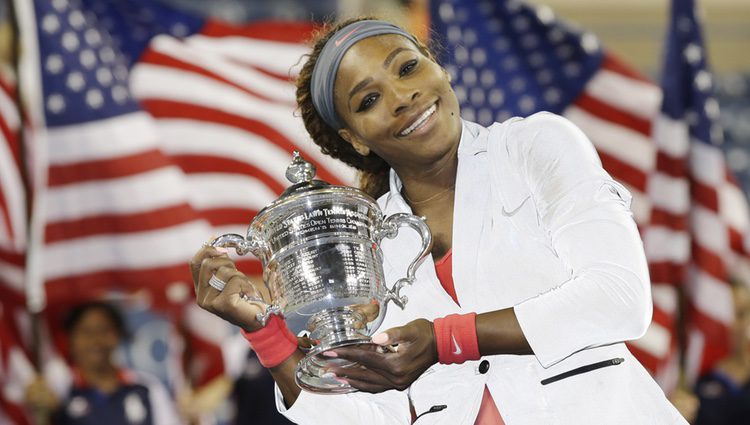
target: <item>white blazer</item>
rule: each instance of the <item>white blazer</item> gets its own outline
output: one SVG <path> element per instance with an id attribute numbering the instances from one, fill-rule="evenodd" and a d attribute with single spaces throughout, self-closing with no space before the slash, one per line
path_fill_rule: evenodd
<path id="1" fill-rule="evenodd" d="M 401 291 L 410 299 L 404 310 L 390 304 L 381 331 L 420 318 L 431 320 L 454 313 L 484 312 L 513 307 L 535 355 L 495 355 L 457 365 L 433 365 L 406 390 L 377 394 L 317 395 L 303 391 L 292 407 L 287 410 L 277 387 L 277 407 L 285 416 L 299 424 L 410 424 L 410 399 L 418 415 L 442 404 L 448 408 L 419 417 L 417 424 L 474 424 L 486 384 L 507 425 L 536 425 L 687 424 L 639 362 L 630 354 L 623 341 L 642 337 L 651 318 L 650 283 L 642 244 L 629 210 L 630 193 L 604 171 L 593 147 L 580 130 L 567 120 L 551 113 L 539 113 L 525 119 L 516 118 L 487 128 L 468 122 L 463 122 L 455 196 L 453 235 L 453 275 L 459 307 L 441 287 L 431 257 L 418 269 L 416 283 Z M 394 240 L 383 240 L 384 274 L 390 285 L 403 275 L 421 243 L 415 232 L 403 231 Z M 391 172 L 390 192 L 378 200 L 385 215 L 412 211 L 400 195 L 401 181 Z"/>

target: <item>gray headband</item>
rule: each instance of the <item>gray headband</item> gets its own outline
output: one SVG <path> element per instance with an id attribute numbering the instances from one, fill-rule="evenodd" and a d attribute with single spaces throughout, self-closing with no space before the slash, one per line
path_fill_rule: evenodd
<path id="1" fill-rule="evenodd" d="M 350 47 L 362 39 L 383 34 L 399 34 L 413 41 L 415 45 L 419 45 L 415 37 L 396 25 L 381 20 L 365 20 L 352 23 L 342 28 L 329 38 L 319 55 L 313 70 L 311 81 L 311 95 L 314 106 L 324 121 L 335 130 L 341 129 L 343 126 L 339 119 L 334 107 L 334 83 L 341 60 Z"/>

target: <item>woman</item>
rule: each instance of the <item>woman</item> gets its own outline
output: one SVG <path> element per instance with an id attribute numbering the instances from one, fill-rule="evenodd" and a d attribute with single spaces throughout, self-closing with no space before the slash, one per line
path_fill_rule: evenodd
<path id="1" fill-rule="evenodd" d="M 64 327 L 69 339 L 70 354 L 73 365 L 73 382 L 65 396 L 59 399 L 40 377 L 28 387 L 26 393 L 27 404 L 34 409 L 52 413 L 52 423 L 56 425 L 120 424 L 125 425 L 162 425 L 179 423 L 172 401 L 167 391 L 155 378 L 120 368 L 115 361 L 115 352 L 127 335 L 126 325 L 120 312 L 112 305 L 105 302 L 95 301 L 76 306 L 70 312 L 64 323 Z"/>
<path id="2" fill-rule="evenodd" d="M 418 270 L 416 283 L 404 290 L 410 301 L 405 310 L 390 309 L 372 342 L 398 350 L 373 350 L 366 347 L 345 347 L 325 354 L 358 361 L 364 367 L 328 371 L 363 392 L 332 396 L 300 392 L 293 380 L 293 369 L 301 357 L 280 321 L 261 329 L 253 317 L 260 309 L 242 298 L 258 291 L 221 251 L 207 247 L 198 252 L 191 263 L 199 305 L 242 327 L 259 355 L 277 354 L 265 360 L 277 383 L 277 407 L 289 418 L 300 424 L 368 423 L 521 424 L 685 424 L 622 341 L 642 336 L 651 317 L 648 274 L 641 242 L 628 209 L 630 194 L 604 172 L 592 146 L 577 128 L 561 117 L 546 113 L 485 127 L 459 119 L 459 106 L 447 73 L 410 33 L 382 21 L 358 20 L 341 23 L 318 40 L 298 80 L 297 98 L 308 132 L 324 152 L 361 170 L 363 188 L 376 197 L 386 215 L 404 211 L 427 217 L 433 236 L 432 257 Z M 400 240 L 383 242 L 385 278 L 391 283 L 418 247 Z M 222 293 L 207 284 L 212 275 L 227 283 Z"/>

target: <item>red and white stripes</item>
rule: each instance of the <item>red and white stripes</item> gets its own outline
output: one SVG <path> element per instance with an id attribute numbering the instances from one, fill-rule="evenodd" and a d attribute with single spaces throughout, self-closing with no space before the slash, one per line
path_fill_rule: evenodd
<path id="1" fill-rule="evenodd" d="M 654 314 L 652 324 L 644 337 L 629 344 L 631 348 L 669 391 L 676 383 L 676 339 L 679 290 L 684 290 L 687 298 L 687 377 L 691 379 L 726 352 L 728 328 L 734 317 L 729 283 L 730 271 L 743 264 L 748 252 L 743 237 L 749 229 L 747 201 L 726 167 L 724 155 L 719 148 L 690 139 L 686 122 L 673 120 L 660 113 L 661 89 L 610 57 L 606 57 L 601 70 L 590 80 L 581 96 L 565 111 L 565 115 L 581 127 L 595 145 L 606 169 L 633 192 L 633 213 L 642 235 L 651 273 Z"/>
<path id="2" fill-rule="evenodd" d="M 22 173 L 20 136 L 21 128 L 21 118 L 15 96 L 15 83 L 4 73 L 0 72 L 0 286 L 4 287 L 1 291 L 11 290 L 23 293 L 23 274 L 24 255 L 27 243 L 27 202 L 25 185 Z"/>
<path id="3" fill-rule="evenodd" d="M 637 74 L 611 56 L 605 56 L 601 69 L 589 81 L 580 97 L 564 111 L 564 115 L 578 125 L 591 140 L 597 149 L 605 169 L 616 179 L 628 187 L 633 196 L 631 208 L 644 240 L 644 245 L 652 271 L 652 297 L 654 301 L 654 312 L 652 322 L 644 337 L 629 344 L 631 349 L 645 366 L 666 386 L 675 385 L 666 381 L 675 376 L 669 365 L 676 365 L 672 356 L 676 353 L 676 335 L 677 294 L 673 282 L 654 279 L 653 266 L 666 259 L 672 259 L 669 249 L 673 247 L 673 239 L 677 234 L 684 238 L 688 235 L 668 221 L 664 226 L 657 226 L 653 218 L 676 203 L 683 202 L 687 194 L 685 190 L 674 191 L 673 181 L 658 171 L 658 145 L 653 138 L 654 132 L 653 117 L 658 115 L 661 99 L 661 90 L 656 85 Z M 687 257 L 683 255 L 680 260 L 687 261 Z"/>

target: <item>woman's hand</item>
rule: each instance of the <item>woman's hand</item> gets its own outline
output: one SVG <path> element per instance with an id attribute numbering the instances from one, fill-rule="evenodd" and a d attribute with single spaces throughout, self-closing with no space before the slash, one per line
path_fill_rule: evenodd
<path id="1" fill-rule="evenodd" d="M 256 318 L 258 313 L 264 312 L 269 297 L 265 288 L 260 285 L 256 286 L 247 276 L 237 270 L 234 263 L 229 257 L 224 249 L 207 246 L 198 251 L 190 262 L 190 267 L 195 289 L 197 303 L 200 307 L 249 332 L 257 330 L 262 327 Z M 209 285 L 208 281 L 214 275 L 227 284 L 221 292 Z"/>
<path id="2" fill-rule="evenodd" d="M 338 348 L 325 353 L 324 355 L 346 359 L 359 363 L 360 367 L 352 367 L 348 368 L 340 367 L 329 368 L 328 372 L 334 373 L 338 378 L 347 382 L 353 387 L 366 392 L 377 393 L 392 389 L 404 390 L 412 384 L 423 372 L 437 361 L 437 352 L 432 323 L 424 319 L 417 319 L 403 326 L 390 329 L 374 336 L 372 340 L 376 345 L 363 345 Z"/>
<path id="3" fill-rule="evenodd" d="M 41 375 L 37 375 L 29 385 L 25 388 L 25 402 L 30 408 L 48 413 L 54 411 L 60 404 L 60 400 L 53 390 L 49 387 L 44 379 Z"/>

